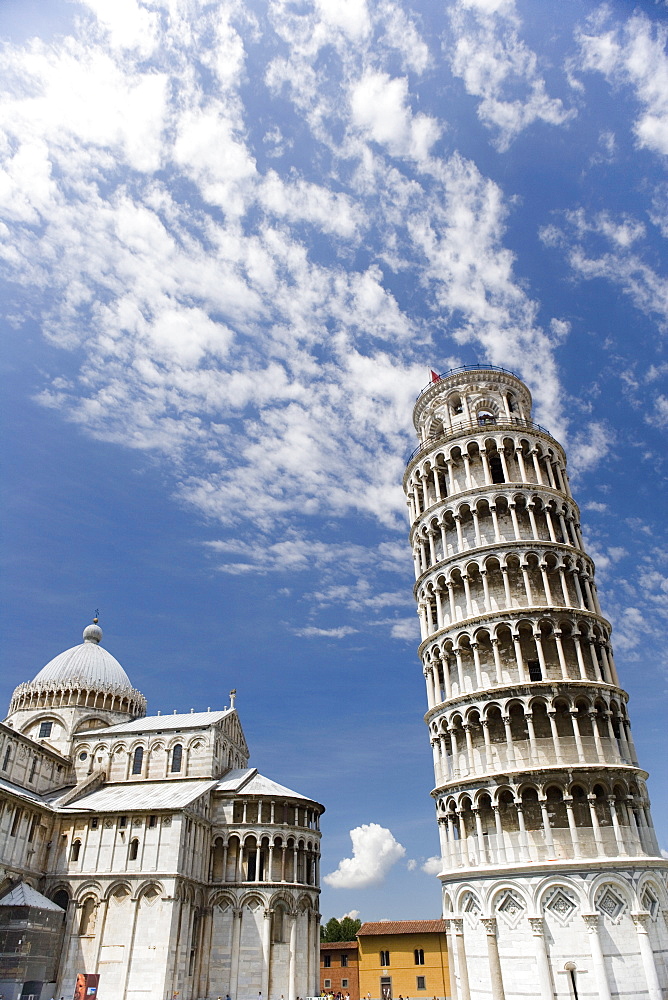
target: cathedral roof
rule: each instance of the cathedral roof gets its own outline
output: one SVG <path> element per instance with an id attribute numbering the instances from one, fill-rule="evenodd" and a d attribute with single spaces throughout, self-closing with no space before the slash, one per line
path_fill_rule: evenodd
<path id="1" fill-rule="evenodd" d="M 144 733 L 160 731 L 182 730 L 192 728 L 201 728 L 213 725 L 226 716 L 230 715 L 235 710 L 227 708 L 219 711 L 148 716 L 115 725 L 98 730 L 87 730 L 81 735 L 87 737 L 97 732 L 106 736 L 112 733 Z"/>
<path id="2" fill-rule="evenodd" d="M 285 787 L 258 773 L 257 768 L 248 768 L 246 769 L 234 769 L 227 772 L 223 777 L 218 780 L 217 787 L 218 791 L 236 792 L 245 795 L 274 795 L 284 798 L 306 799 L 312 801 L 309 797 Z"/>
<path id="3" fill-rule="evenodd" d="M 58 807 L 58 811 L 75 813 L 83 811 L 105 812 L 134 811 L 149 812 L 162 809 L 174 810 L 183 808 L 211 789 L 216 785 L 216 779 L 194 779 L 127 782 L 105 785 L 79 798 L 70 805 Z"/>
<path id="4" fill-rule="evenodd" d="M 133 687 L 125 671 L 115 657 L 100 645 L 103 630 L 95 622 L 85 628 L 83 634 L 84 642 L 59 654 L 46 664 L 32 680 L 31 685 L 42 685 L 50 687 L 57 685 L 67 685 L 87 689 L 100 688 L 104 690 L 124 691 L 133 692 Z"/>
<path id="5" fill-rule="evenodd" d="M 4 907 L 11 906 L 27 906 L 47 910 L 57 911 L 63 913 L 63 909 L 51 900 L 50 900 L 24 882 L 19 882 L 5 895 L 0 900 L 0 906 Z"/>

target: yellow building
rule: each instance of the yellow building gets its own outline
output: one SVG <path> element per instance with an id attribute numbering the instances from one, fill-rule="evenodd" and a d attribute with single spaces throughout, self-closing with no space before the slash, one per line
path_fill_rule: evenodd
<path id="1" fill-rule="evenodd" d="M 417 921 L 389 921 L 364 923 L 358 932 L 359 952 L 359 987 L 361 1000 L 370 997 L 374 1000 L 396 1000 L 400 997 L 415 1000 L 437 998 L 444 1000 L 450 996 L 448 957 L 446 941 L 446 926 L 444 920 L 421 920 Z"/>

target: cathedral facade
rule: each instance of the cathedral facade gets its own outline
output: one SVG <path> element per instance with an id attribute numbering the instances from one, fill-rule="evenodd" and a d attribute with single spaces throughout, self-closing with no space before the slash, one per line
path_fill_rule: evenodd
<path id="1" fill-rule="evenodd" d="M 230 995 L 236 1000 L 289 1000 L 317 993 L 319 974 L 319 874 L 321 805 L 265 777 L 248 766 L 249 752 L 231 692 L 229 708 L 203 713 L 146 716 L 146 698 L 134 688 L 119 662 L 101 645 L 102 631 L 96 620 L 83 631 L 84 642 L 56 656 L 29 682 L 17 686 L 0 733 L 0 993 L 6 1000 L 73 996 L 78 974 L 99 975 L 100 997 L 109 1000 L 188 1000 Z"/>
<path id="2" fill-rule="evenodd" d="M 457 1000 L 563 1000 L 660 1000 L 668 995 L 668 863 L 662 859 L 652 822 L 644 772 L 636 756 L 624 692 L 613 659 L 610 624 L 601 611 L 592 563 L 582 540 L 578 507 L 569 487 L 564 450 L 546 429 L 533 422 L 529 389 L 510 372 L 487 365 L 437 375 L 417 399 L 413 416 L 419 442 L 404 475 L 422 640 L 419 649 L 427 691 L 427 723 L 434 761 L 435 800 L 442 856 L 440 873 L 451 963 L 451 996 Z"/>

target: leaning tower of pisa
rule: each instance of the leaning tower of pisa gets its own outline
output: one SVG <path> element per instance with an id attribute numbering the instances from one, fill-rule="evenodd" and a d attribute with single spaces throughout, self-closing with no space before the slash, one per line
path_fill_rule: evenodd
<path id="1" fill-rule="evenodd" d="M 427 691 L 427 723 L 434 759 L 436 808 L 440 838 L 444 917 L 448 922 L 452 1000 L 513 1000 L 566 998 L 608 1000 L 668 997 L 668 865 L 661 857 L 651 819 L 644 772 L 637 761 L 627 711 L 627 696 L 619 683 L 610 641 L 611 626 L 601 612 L 592 562 L 583 545 L 577 505 L 570 492 L 564 450 L 548 431 L 531 420 L 531 393 L 516 375 L 494 366 L 474 366 L 447 372 L 420 393 L 413 413 L 419 444 L 408 463 L 405 478 L 421 634 L 420 654 Z"/>

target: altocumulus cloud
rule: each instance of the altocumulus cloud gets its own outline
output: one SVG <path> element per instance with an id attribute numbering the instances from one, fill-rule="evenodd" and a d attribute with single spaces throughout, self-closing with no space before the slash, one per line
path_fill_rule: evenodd
<path id="1" fill-rule="evenodd" d="M 350 831 L 353 853 L 352 858 L 345 858 L 340 861 L 337 869 L 324 877 L 324 881 L 333 888 L 363 888 L 382 882 L 395 863 L 405 855 L 405 849 L 394 837 L 390 830 L 374 823 L 360 825 Z"/>

